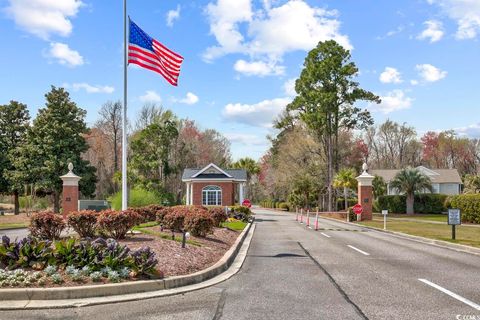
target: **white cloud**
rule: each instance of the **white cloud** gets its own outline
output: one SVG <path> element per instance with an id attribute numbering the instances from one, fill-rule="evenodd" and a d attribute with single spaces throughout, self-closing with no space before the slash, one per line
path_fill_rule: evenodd
<path id="1" fill-rule="evenodd" d="M 419 75 L 424 81 L 429 82 L 435 82 L 440 80 L 446 77 L 447 75 L 447 71 L 443 71 L 440 69 L 430 64 L 420 64 L 415 67 L 419 74 Z"/>
<path id="2" fill-rule="evenodd" d="M 290 52 L 299 50 L 308 51 L 315 47 L 319 41 L 334 39 L 347 49 L 352 49 L 348 36 L 339 33 L 340 23 L 337 19 L 337 12 L 309 6 L 304 0 L 290 0 L 277 7 L 271 7 L 276 2 L 270 1 L 263 1 L 263 8 L 252 8 L 252 0 L 218 0 L 208 4 L 206 11 L 210 24 L 210 31 L 217 41 L 217 45 L 207 48 L 203 55 L 204 60 L 209 61 L 224 55 L 234 53 L 246 54 L 256 61 L 264 61 L 265 65 L 276 65 L 281 62 L 284 54 Z"/>
<path id="3" fill-rule="evenodd" d="M 55 34 L 66 37 L 71 34 L 73 27 L 70 18 L 75 17 L 79 9 L 84 4 L 79 0 L 9 0 L 9 5 L 6 9 L 7 14 L 12 17 L 16 24 L 22 29 L 43 39 L 48 39 L 51 34 Z"/>
<path id="4" fill-rule="evenodd" d="M 248 76 L 252 76 L 252 75 L 261 77 L 271 75 L 283 75 L 285 71 L 285 67 L 281 66 L 278 66 L 273 63 L 268 63 L 261 61 L 256 61 L 248 62 L 241 59 L 236 61 L 234 65 L 234 70 L 240 73 Z"/>
<path id="5" fill-rule="evenodd" d="M 414 86 L 419 84 L 419 81 L 414 79 L 412 80 L 410 80 L 410 84 Z"/>
<path id="6" fill-rule="evenodd" d="M 277 98 L 270 100 L 265 100 L 255 104 L 250 104 L 232 103 L 228 104 L 224 107 L 223 114 L 224 117 L 229 120 L 253 126 L 257 126 L 261 127 L 270 128 L 273 126 L 273 122 L 281 113 L 285 108 L 287 104 L 291 102 L 291 98 Z"/>
<path id="7" fill-rule="evenodd" d="M 174 99 L 175 103 L 176 102 L 182 103 L 190 105 L 196 104 L 199 100 L 198 96 L 190 92 L 188 92 L 185 97 L 186 98 L 178 99 Z"/>
<path id="8" fill-rule="evenodd" d="M 53 42 L 50 44 L 50 48 L 46 55 L 47 57 L 56 59 L 58 63 L 71 67 L 79 66 L 84 64 L 84 60 L 82 56 L 77 51 L 70 49 L 68 45 L 63 43 Z"/>
<path id="9" fill-rule="evenodd" d="M 462 135 L 464 135 L 473 138 L 480 138 L 480 123 L 478 123 L 469 126 L 455 129 L 455 131 Z"/>
<path id="10" fill-rule="evenodd" d="M 384 71 L 380 74 L 379 80 L 383 83 L 401 83 L 402 81 L 400 72 L 396 69 L 391 67 L 386 67 Z"/>
<path id="11" fill-rule="evenodd" d="M 380 112 L 387 114 L 396 111 L 410 108 L 413 99 L 406 96 L 403 90 L 396 89 L 380 97 L 382 101 L 380 104 L 372 104 L 369 109 L 373 111 Z"/>
<path id="12" fill-rule="evenodd" d="M 91 85 L 87 83 L 75 83 L 71 84 L 71 85 L 67 83 L 62 85 L 66 88 L 71 88 L 75 91 L 84 90 L 88 93 L 105 93 L 110 94 L 114 92 L 115 88 L 111 86 Z"/>
<path id="13" fill-rule="evenodd" d="M 296 78 L 291 78 L 284 83 L 283 87 L 284 91 L 287 96 L 292 97 L 296 96 L 295 86 Z"/>
<path id="14" fill-rule="evenodd" d="M 378 40 L 382 40 L 388 37 L 391 37 L 395 35 L 399 34 L 405 30 L 405 26 L 401 25 L 396 28 L 396 29 L 388 31 L 385 35 L 381 36 L 377 36 L 376 39 Z"/>
<path id="15" fill-rule="evenodd" d="M 435 20 L 429 20 L 424 22 L 424 25 L 426 25 L 426 29 L 421 32 L 417 37 L 417 39 L 422 40 L 429 39 L 431 44 L 440 40 L 441 40 L 444 34 L 442 22 Z"/>
<path id="16" fill-rule="evenodd" d="M 162 100 L 159 94 L 152 90 L 147 90 L 144 95 L 140 96 L 139 99 L 141 102 L 148 103 L 148 102 L 155 103 L 161 103 Z"/>
<path id="17" fill-rule="evenodd" d="M 177 5 L 177 8 L 174 10 L 170 10 L 168 11 L 166 20 L 167 26 L 172 27 L 173 27 L 174 21 L 179 19 L 180 17 L 180 12 L 181 8 L 180 5 Z"/>
<path id="18" fill-rule="evenodd" d="M 224 135 L 229 141 L 233 143 L 237 143 L 248 146 L 255 145 L 268 145 L 268 143 L 266 139 L 253 134 L 247 134 L 235 132 L 236 133 L 224 133 Z"/>
<path id="19" fill-rule="evenodd" d="M 476 0 L 426 0 L 431 4 L 436 4 L 441 8 L 443 12 L 447 14 L 449 18 L 456 21 L 458 26 L 456 34 L 456 39 L 472 39 L 476 37 L 480 31 L 480 1 Z"/>

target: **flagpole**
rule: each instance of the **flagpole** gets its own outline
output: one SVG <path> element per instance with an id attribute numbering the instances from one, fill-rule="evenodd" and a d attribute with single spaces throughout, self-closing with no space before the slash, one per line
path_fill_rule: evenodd
<path id="1" fill-rule="evenodd" d="M 122 210 L 126 210 L 128 206 L 128 201 L 127 168 L 127 104 L 127 76 L 128 54 L 128 37 L 127 14 L 127 0 L 123 0 L 123 7 L 124 29 L 124 85 L 123 110 L 122 133 Z"/>

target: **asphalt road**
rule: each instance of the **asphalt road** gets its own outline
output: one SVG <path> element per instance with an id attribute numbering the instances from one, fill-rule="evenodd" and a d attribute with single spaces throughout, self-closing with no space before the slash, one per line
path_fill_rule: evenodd
<path id="1" fill-rule="evenodd" d="M 0 230 L 0 237 L 4 235 L 6 235 L 13 240 L 14 239 L 20 239 L 25 237 L 28 236 L 29 233 L 28 228 L 19 228 L 17 229 L 12 229 Z"/>
<path id="2" fill-rule="evenodd" d="M 403 239 L 387 234 L 320 219 L 320 227 L 324 230 L 314 231 L 296 222 L 291 214 L 277 213 L 264 210 L 257 210 L 256 230 L 245 262 L 240 272 L 229 280 L 212 287 L 182 295 L 132 302 L 72 309 L 0 312 L 0 319 L 208 319 L 480 319 L 480 257 Z"/>

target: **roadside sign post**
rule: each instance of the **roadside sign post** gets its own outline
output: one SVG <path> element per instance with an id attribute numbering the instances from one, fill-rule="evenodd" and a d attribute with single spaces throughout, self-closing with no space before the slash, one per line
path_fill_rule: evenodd
<path id="1" fill-rule="evenodd" d="M 298 221 L 298 207 L 296 207 L 296 221 Z"/>
<path id="2" fill-rule="evenodd" d="M 448 212 L 448 225 L 451 225 L 452 227 L 452 240 L 455 240 L 456 238 L 456 225 L 461 225 L 461 214 L 460 209 L 449 209 Z"/>
<path id="3" fill-rule="evenodd" d="M 306 219 L 307 219 L 306 223 L 306 227 L 309 227 L 310 225 L 310 212 L 308 208 L 307 210 L 307 214 Z"/>
<path id="4" fill-rule="evenodd" d="M 384 218 L 384 230 L 388 229 L 387 228 L 386 225 L 387 227 L 387 220 L 388 210 L 382 210 L 382 214 Z"/>
<path id="5" fill-rule="evenodd" d="M 300 213 L 301 211 L 300 222 L 302 225 L 303 223 L 303 208 L 301 208 Z"/>
<path id="6" fill-rule="evenodd" d="M 357 221 L 361 221 L 361 215 L 363 211 L 363 208 L 361 204 L 357 204 L 352 207 L 353 212 L 357 215 Z M 349 216 L 349 212 L 347 212 L 347 217 Z"/>
<path id="7" fill-rule="evenodd" d="M 316 217 L 315 224 L 314 228 L 315 226 L 315 231 L 319 230 L 318 229 L 318 221 L 319 209 L 317 206 L 316 211 Z"/>

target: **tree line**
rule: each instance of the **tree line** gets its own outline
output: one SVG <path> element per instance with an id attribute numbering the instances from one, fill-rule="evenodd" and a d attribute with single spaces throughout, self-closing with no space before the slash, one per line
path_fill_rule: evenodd
<path id="1" fill-rule="evenodd" d="M 280 130 L 271 140 L 271 146 L 267 153 L 259 160 L 260 172 L 258 176 L 259 188 L 262 192 L 259 198 L 280 201 L 287 201 L 294 205 L 317 207 L 329 211 L 337 209 L 337 199 L 343 196 L 343 201 L 347 206 L 347 189 L 354 190 L 356 183 L 354 177 L 360 173 L 363 162 L 375 169 L 400 169 L 422 165 L 436 169 L 457 169 L 464 180 L 466 192 L 480 192 L 480 179 L 478 175 L 480 162 L 480 140 L 457 135 L 453 130 L 438 132 L 428 132 L 420 137 L 414 127 L 389 120 L 376 126 L 368 110 L 369 105 L 382 102 L 378 96 L 362 88 L 356 80 L 358 69 L 351 60 L 350 53 L 334 41 L 325 41 L 309 52 L 304 63 L 304 67 L 295 83 L 296 96 L 275 122 L 275 127 Z M 385 192 L 381 182 L 377 180 L 377 193 Z M 366 108 L 360 108 L 355 105 L 361 101 L 367 102 Z"/>
<path id="2" fill-rule="evenodd" d="M 86 123 L 86 111 L 76 104 L 65 89 L 52 86 L 51 90 L 45 95 L 45 106 L 39 109 L 36 117 L 32 120 L 26 105 L 16 101 L 0 106 L 0 194 L 14 196 L 15 213 L 19 213 L 19 197 L 27 195 L 33 197 L 49 197 L 55 213 L 60 211 L 62 186 L 61 176 L 67 172 L 68 163 L 73 162 L 74 172 L 82 178 L 79 183 L 80 195 L 82 199 L 106 199 L 120 191 L 121 169 L 122 104 L 118 101 L 107 101 L 100 108 L 97 121 L 89 128 Z M 182 204 L 185 192 L 181 180 L 182 171 L 187 167 L 200 168 L 212 162 L 222 167 L 246 168 L 254 174 L 258 171 L 255 160 L 247 158 L 232 162 L 229 141 L 215 129 L 202 129 L 192 120 L 178 118 L 173 112 L 158 105 L 146 103 L 139 111 L 135 123 L 128 123 L 128 176 L 129 188 L 139 188 L 153 193 L 170 204 Z"/>

